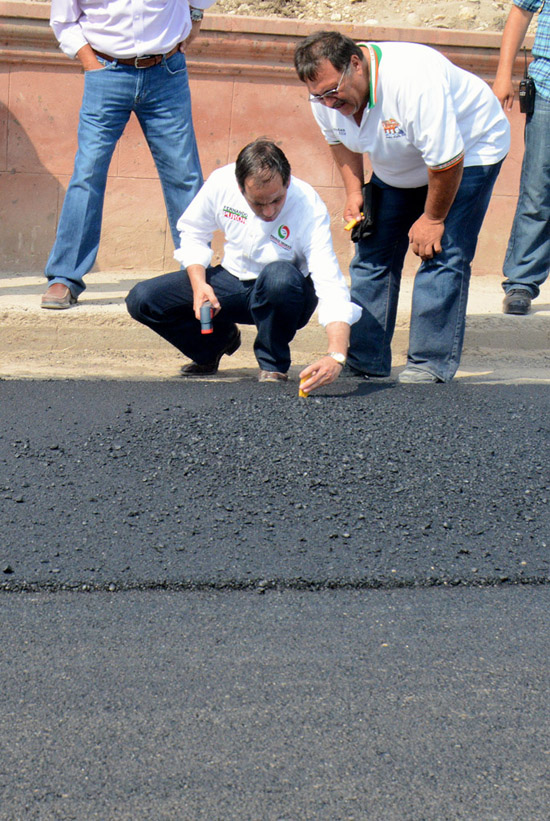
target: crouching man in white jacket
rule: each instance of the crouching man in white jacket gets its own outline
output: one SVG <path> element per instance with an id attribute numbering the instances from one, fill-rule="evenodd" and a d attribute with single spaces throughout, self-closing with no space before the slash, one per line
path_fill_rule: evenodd
<path id="1" fill-rule="evenodd" d="M 259 381 L 286 381 L 291 360 L 289 344 L 298 330 L 306 325 L 316 308 L 327 335 L 327 354 L 301 371 L 307 393 L 336 379 L 345 365 L 351 325 L 359 319 L 362 309 L 351 302 L 349 292 L 333 250 L 328 211 L 312 186 L 292 176 L 289 163 L 283 152 L 272 142 L 261 138 L 242 148 L 236 162 L 214 171 L 178 221 L 181 245 L 174 255 L 186 269 L 140 282 L 127 294 L 127 308 L 132 317 L 151 328 L 193 361 L 180 371 L 185 378 L 215 375 L 222 355 L 234 353 L 242 343 L 237 324 L 254 324 L 258 332 L 253 348 L 260 368 Z M 216 228 L 225 233 L 224 254 L 221 265 L 211 266 L 211 241 Z M 208 300 L 214 309 L 212 334 L 200 334 L 200 309 Z"/>

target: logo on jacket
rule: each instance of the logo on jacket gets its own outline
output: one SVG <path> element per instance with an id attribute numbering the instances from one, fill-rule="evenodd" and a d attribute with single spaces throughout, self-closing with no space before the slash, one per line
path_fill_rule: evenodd
<path id="1" fill-rule="evenodd" d="M 282 224 L 271 234 L 270 238 L 274 243 L 285 250 L 290 251 L 293 247 L 285 241 L 289 238 L 290 234 L 290 228 L 286 225 Z"/>
<path id="2" fill-rule="evenodd" d="M 246 223 L 248 214 L 236 209 L 229 206 L 223 206 L 223 216 L 228 219 L 242 223 Z"/>
<path id="3" fill-rule="evenodd" d="M 399 123 L 395 119 L 391 118 L 387 120 L 381 122 L 384 130 L 384 134 L 387 139 L 392 139 L 400 137 L 405 136 L 405 132 Z"/>

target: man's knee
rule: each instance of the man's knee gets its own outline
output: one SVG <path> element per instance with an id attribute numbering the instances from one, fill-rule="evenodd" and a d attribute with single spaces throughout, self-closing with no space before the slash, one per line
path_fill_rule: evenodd
<path id="1" fill-rule="evenodd" d="M 290 297 L 300 295 L 304 293 L 304 287 L 305 279 L 302 273 L 296 266 L 289 262 L 283 261 L 277 261 L 268 264 L 263 268 L 258 279 L 258 285 L 262 292 L 269 302 L 274 303 L 280 302 L 284 304 L 285 300 Z"/>
<path id="2" fill-rule="evenodd" d="M 149 304 L 147 282 L 138 282 L 130 291 L 126 297 L 126 307 L 131 317 L 139 321 L 147 312 L 146 308 Z"/>

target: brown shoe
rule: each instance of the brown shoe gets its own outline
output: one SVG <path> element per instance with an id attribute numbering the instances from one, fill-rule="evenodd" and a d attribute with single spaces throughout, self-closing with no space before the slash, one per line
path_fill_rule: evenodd
<path id="1" fill-rule="evenodd" d="M 41 306 L 43 308 L 60 310 L 69 308 L 77 302 L 77 298 L 73 296 L 69 288 L 62 283 L 55 283 L 50 285 L 42 297 Z"/>
<path id="2" fill-rule="evenodd" d="M 288 375 L 283 373 L 274 371 L 260 370 L 258 377 L 258 382 L 284 382 L 288 381 Z"/>

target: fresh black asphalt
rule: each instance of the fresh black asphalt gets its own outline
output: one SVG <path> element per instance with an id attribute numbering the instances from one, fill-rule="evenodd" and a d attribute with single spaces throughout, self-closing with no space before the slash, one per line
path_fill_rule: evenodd
<path id="1" fill-rule="evenodd" d="M 2 584 L 10 589 L 88 585 L 124 587 L 149 586 L 246 587 L 260 583 L 283 587 L 361 587 L 549 581 L 550 575 L 550 420 L 547 385 L 469 385 L 399 386 L 391 382 L 364 384 L 344 379 L 320 395 L 298 400 L 296 385 L 260 385 L 251 380 L 238 383 L 1 382 L 0 488 L 5 536 L 0 555 Z"/>
<path id="2" fill-rule="evenodd" d="M 306 400 L 297 400 L 296 385 L 259 385 L 251 379 L 240 382 L 0 382 L 1 619 L 0 821 L 408 821 L 544 821 L 548 818 L 550 754 L 549 523 L 548 386 L 455 383 L 422 387 L 343 381 Z"/>

